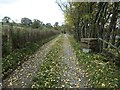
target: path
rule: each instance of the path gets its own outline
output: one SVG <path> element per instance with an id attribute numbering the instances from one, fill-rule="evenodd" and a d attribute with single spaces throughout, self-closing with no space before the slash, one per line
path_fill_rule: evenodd
<path id="1" fill-rule="evenodd" d="M 39 49 L 36 53 L 29 57 L 29 59 L 22 64 L 20 68 L 20 65 L 8 78 L 3 81 L 3 87 L 7 87 L 12 88 L 12 87 L 17 88 L 26 88 L 30 86 L 28 85 L 30 85 L 33 78 L 36 74 L 36 72 L 37 72 L 39 68 L 41 63 L 42 63 L 43 59 L 47 54 L 50 50 L 51 48 L 54 44 L 59 38 L 61 36 L 58 36 L 58 37 L 51 41 L 47 43 Z"/>
<path id="2" fill-rule="evenodd" d="M 59 52 L 59 57 L 61 57 L 59 61 L 61 70 L 58 72 L 62 73 L 59 75 L 61 75 L 62 87 L 71 88 L 83 88 L 88 87 L 88 84 L 86 79 L 85 76 L 84 72 L 79 65 L 80 65 L 72 47 L 70 43 L 68 38 L 69 36 L 68 34 L 64 34 L 63 37 L 63 45 L 61 42 L 62 48 Z M 9 75 L 11 76 L 2 82 L 4 82 L 4 87 L 9 87 L 13 88 L 11 87 L 18 88 L 26 88 L 30 87 L 31 82 L 32 84 L 32 79 L 38 74 L 36 73 L 40 68 L 41 63 L 43 62 L 45 57 L 53 47 L 51 46 L 54 46 L 55 42 L 60 39 L 60 36 L 59 36 L 53 40 L 49 42 L 43 46 L 33 55 L 28 59 L 30 60 L 25 61 L 22 65 L 22 66 L 17 68 L 13 73 L 13 74 Z"/>
<path id="3" fill-rule="evenodd" d="M 63 51 L 63 58 L 61 62 L 61 66 L 63 71 L 62 70 L 63 74 L 63 77 L 62 75 L 63 80 L 65 83 L 65 87 L 70 88 L 70 87 L 75 88 L 83 88 L 88 87 L 87 80 L 85 79 L 85 75 L 83 70 L 81 70 L 77 59 L 75 53 L 74 55 L 74 51 L 73 48 L 72 48 L 68 38 L 68 36 L 66 33 L 64 36 Z"/>

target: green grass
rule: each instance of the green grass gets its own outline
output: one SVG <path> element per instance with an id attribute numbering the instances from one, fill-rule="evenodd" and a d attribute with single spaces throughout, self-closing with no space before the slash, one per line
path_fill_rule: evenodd
<path id="1" fill-rule="evenodd" d="M 75 50 L 77 56 L 79 60 L 80 66 L 81 64 L 86 72 L 86 76 L 88 77 L 89 81 L 93 87 L 98 88 L 120 88 L 120 74 L 119 69 L 114 63 L 106 62 L 102 61 L 107 58 L 101 55 L 102 54 L 87 53 L 87 54 L 82 52 L 81 50 L 80 52 L 80 44 L 76 42 L 76 41 L 73 37 L 69 37 L 71 43 Z"/>
<path id="2" fill-rule="evenodd" d="M 37 74 L 33 80 L 33 84 L 30 86 L 33 88 L 53 88 L 60 87 L 61 85 L 60 71 L 60 67 L 59 54 L 61 53 L 60 51 L 62 47 L 61 45 L 63 42 L 62 37 L 60 37 L 60 38 L 55 44 L 54 46 L 53 44 L 53 47 L 46 56 L 44 60 L 44 61 L 40 67 L 40 69 Z"/>
<path id="3" fill-rule="evenodd" d="M 43 45 L 45 43 L 51 40 L 57 36 L 53 36 L 49 38 L 48 38 L 36 43 L 27 43 L 26 47 L 22 49 L 19 49 L 15 50 L 8 55 L 4 58 L 2 60 L 2 77 L 3 77 L 8 74 L 8 72 L 12 71 L 18 64 L 19 63 L 20 63 L 28 59 L 29 56 L 39 49 L 39 47 Z"/>

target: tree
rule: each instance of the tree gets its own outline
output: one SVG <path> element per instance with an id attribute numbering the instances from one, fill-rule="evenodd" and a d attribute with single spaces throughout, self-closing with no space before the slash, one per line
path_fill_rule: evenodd
<path id="1" fill-rule="evenodd" d="M 21 20 L 21 24 L 28 26 L 30 26 L 32 24 L 32 20 L 28 18 L 22 18 Z"/>
<path id="2" fill-rule="evenodd" d="M 2 20 L 3 23 L 9 23 L 11 19 L 9 18 L 11 17 L 5 16 Z"/>
<path id="3" fill-rule="evenodd" d="M 117 18 L 118 14 L 119 3 L 115 2 L 113 4 L 112 15 L 110 19 L 109 27 L 108 28 L 108 32 L 106 34 L 106 41 L 109 42 L 111 33 L 113 30 L 112 39 L 112 44 L 115 44 L 115 38 L 114 31 L 115 33 L 117 19 L 118 17 Z M 107 44 L 104 46 L 107 47 L 109 45 Z"/>
<path id="4" fill-rule="evenodd" d="M 64 13 L 65 19 L 65 24 L 69 26 L 72 29 L 69 29 L 74 31 L 74 35 L 78 42 L 79 40 L 80 42 L 81 38 L 101 38 L 105 40 L 109 43 L 115 44 L 116 29 L 117 28 L 115 27 L 120 25 L 117 23 L 119 15 L 119 5 L 120 3 L 116 2 L 108 3 L 110 2 L 69 2 L 65 3 L 61 1 L 63 0 L 58 0 L 57 3 L 58 5 Z M 103 42 L 101 42 L 100 47 L 101 51 L 105 46 L 107 49 L 108 44 L 105 44 L 104 46 Z"/>
<path id="5" fill-rule="evenodd" d="M 41 28 L 42 30 L 43 26 L 43 22 L 39 21 L 41 20 L 35 19 L 34 18 L 32 25 L 33 28 Z"/>
<path id="6" fill-rule="evenodd" d="M 46 26 L 48 28 L 52 28 L 52 27 L 51 23 L 46 23 L 45 27 Z"/>
<path id="7" fill-rule="evenodd" d="M 58 30 L 59 26 L 59 23 L 57 22 L 55 22 L 54 27 L 55 30 Z"/>
<path id="8" fill-rule="evenodd" d="M 54 22 L 56 23 L 53 25 L 57 27 L 59 24 L 58 22 Z"/>

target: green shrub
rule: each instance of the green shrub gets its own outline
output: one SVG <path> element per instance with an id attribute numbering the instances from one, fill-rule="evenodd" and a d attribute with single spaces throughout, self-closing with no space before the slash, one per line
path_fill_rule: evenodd
<path id="1" fill-rule="evenodd" d="M 73 37 L 69 37 L 71 43 L 75 50 L 77 56 L 79 60 L 80 65 L 82 65 L 84 70 L 85 70 L 86 74 L 86 77 L 88 77 L 88 79 L 91 85 L 96 88 L 120 88 L 120 75 L 119 68 L 113 63 L 108 62 L 104 62 L 104 59 L 106 59 L 106 57 L 101 55 L 99 52 L 99 54 L 89 53 L 87 54 L 81 51 L 80 52 L 80 47 L 79 43 L 76 42 Z"/>
<path id="2" fill-rule="evenodd" d="M 52 30 L 48 31 L 41 31 L 37 29 L 38 30 L 31 30 L 28 28 L 24 28 L 14 27 L 13 30 L 10 31 L 11 28 L 9 27 L 3 27 L 3 40 L 2 47 L 3 53 L 2 51 L 3 56 L 2 61 L 2 67 L 3 77 L 8 74 L 8 72 L 12 71 L 12 69 L 14 69 L 18 64 L 19 63 L 20 63 L 26 59 L 28 58 L 26 57 L 34 53 L 40 46 L 54 38 L 58 33 L 59 35 L 59 32 L 57 31 Z"/>

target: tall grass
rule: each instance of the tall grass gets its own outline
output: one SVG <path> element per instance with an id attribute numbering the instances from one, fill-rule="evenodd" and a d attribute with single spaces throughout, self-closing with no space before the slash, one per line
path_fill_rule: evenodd
<path id="1" fill-rule="evenodd" d="M 12 51 L 16 49 L 21 49 L 27 47 L 25 46 L 29 44 L 27 43 L 35 43 L 42 40 L 50 37 L 55 35 L 59 33 L 59 31 L 53 30 L 45 30 L 47 31 L 43 30 L 28 28 L 19 27 L 7 26 L 3 26 L 2 31 L 2 51 L 3 57 L 7 55 Z"/>
<path id="2" fill-rule="evenodd" d="M 61 32 L 54 30 L 42 30 L 29 28 L 17 27 L 10 26 L 6 25 L 5 27 L 3 24 L 2 29 L 2 55 L 3 57 L 2 62 L 2 66 L 3 78 L 6 75 L 20 63 L 26 58 L 27 58 L 28 55 L 30 55 L 34 52 L 42 45 L 46 42 L 47 42 L 52 39 L 58 34 Z"/>

